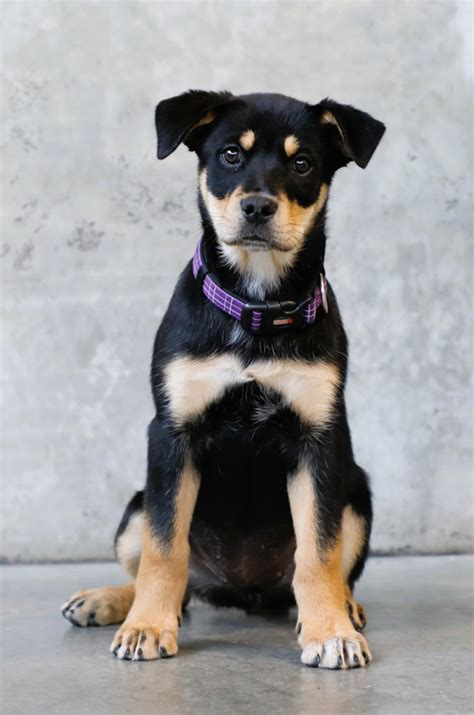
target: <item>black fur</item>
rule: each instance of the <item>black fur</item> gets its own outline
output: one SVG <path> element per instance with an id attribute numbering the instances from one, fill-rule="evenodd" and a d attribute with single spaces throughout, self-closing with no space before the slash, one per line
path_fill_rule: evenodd
<path id="1" fill-rule="evenodd" d="M 148 472 L 143 504 L 162 543 L 169 543 L 173 534 L 174 502 L 186 453 L 190 453 L 202 479 L 191 528 L 191 591 L 216 603 L 244 607 L 290 605 L 294 537 L 286 486 L 303 455 L 310 464 L 320 506 L 319 538 L 325 547 L 338 533 L 343 509 L 348 504 L 366 520 L 366 544 L 350 576 L 350 587 L 360 575 L 367 555 L 372 518 L 371 499 L 367 476 L 354 461 L 344 399 L 348 344 L 334 293 L 329 287 L 329 313 L 319 312 L 315 324 L 301 331 L 289 329 L 281 334 L 256 336 L 243 332 L 236 338 L 235 321 L 206 301 L 188 263 L 181 275 L 156 337 L 153 353 L 151 382 L 156 412 L 148 431 Z M 365 168 L 383 133 L 383 124 L 362 112 L 327 99 L 314 106 L 279 95 L 258 94 L 235 97 L 227 93 L 192 92 L 163 102 L 157 107 L 158 157 L 165 158 L 183 141 L 198 154 L 200 169 L 206 167 L 209 189 L 215 197 L 223 197 L 238 186 L 250 191 L 265 190 L 273 195 L 281 191 L 304 208 L 315 202 L 323 183 L 330 184 L 336 170 L 352 160 Z M 164 389 L 164 368 L 179 355 L 204 356 L 233 352 L 247 365 L 260 358 L 289 358 L 312 361 L 321 358 L 338 366 L 343 378 L 330 427 L 315 434 L 273 393 L 264 392 L 255 382 L 229 389 L 221 400 L 210 405 L 204 414 L 177 429 L 172 422 Z M 267 300 L 295 300 L 303 298 L 314 287 L 325 252 L 325 209 L 309 229 L 294 266 L 278 288 L 266 292 Z M 223 286 L 239 294 L 243 286 L 241 276 L 222 261 L 217 249 L 217 238 L 203 200 L 199 200 L 208 264 Z M 239 135 L 249 127 L 266 143 L 253 155 L 246 156 L 237 170 L 222 165 L 222 148 L 238 143 Z M 282 149 L 284 137 L 293 133 L 301 139 L 312 168 L 307 176 L 296 175 Z M 140 491 L 128 506 L 118 533 L 124 528 L 132 511 L 143 506 Z M 259 406 L 273 409 L 267 420 L 259 420 Z M 324 112 L 330 110 L 338 126 L 322 122 Z M 195 127 L 211 111 L 215 120 Z"/>

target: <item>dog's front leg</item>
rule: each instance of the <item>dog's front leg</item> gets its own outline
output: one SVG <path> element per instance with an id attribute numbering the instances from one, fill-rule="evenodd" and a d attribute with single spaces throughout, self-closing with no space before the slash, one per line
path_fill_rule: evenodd
<path id="1" fill-rule="evenodd" d="M 176 655 L 177 649 L 177 631 L 180 624 L 182 605 L 188 578 L 189 548 L 189 530 L 199 487 L 199 477 L 180 438 L 167 433 L 166 427 L 160 425 L 154 421 L 150 427 L 149 438 L 149 462 L 145 504 L 143 547 L 135 587 L 135 599 L 125 621 L 117 633 L 110 649 L 121 659 L 148 660 Z"/>
<path id="2" fill-rule="evenodd" d="M 342 552 L 343 548 L 339 509 L 337 505 L 337 491 L 322 496 L 323 487 L 328 488 L 327 475 L 318 483 L 313 467 L 305 463 L 289 478 L 288 491 L 296 538 L 295 567 L 293 586 L 298 609 L 298 640 L 303 650 L 301 658 L 306 665 L 333 669 L 361 667 L 370 661 L 371 656 L 366 639 L 354 629 L 346 609 L 346 599 L 342 565 Z"/>

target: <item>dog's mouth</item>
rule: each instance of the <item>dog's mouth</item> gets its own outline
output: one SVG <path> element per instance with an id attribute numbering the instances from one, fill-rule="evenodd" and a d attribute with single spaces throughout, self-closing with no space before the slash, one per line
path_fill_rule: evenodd
<path id="1" fill-rule="evenodd" d="M 278 241 L 275 236 L 269 235 L 264 235 L 257 233 L 239 235 L 230 240 L 226 240 L 225 243 L 229 246 L 233 246 L 242 248 L 250 252 L 278 251 L 285 252 L 290 249 L 287 248 Z"/>
<path id="2" fill-rule="evenodd" d="M 238 240 L 237 244 L 246 249 L 252 251 L 269 251 L 272 247 L 271 242 L 268 238 L 254 234 L 247 236 L 243 236 Z"/>

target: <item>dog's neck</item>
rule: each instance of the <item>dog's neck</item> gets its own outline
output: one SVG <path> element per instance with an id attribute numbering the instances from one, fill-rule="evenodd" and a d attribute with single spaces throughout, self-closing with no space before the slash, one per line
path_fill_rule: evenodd
<path id="1" fill-rule="evenodd" d="M 298 252 L 260 251 L 249 251 L 239 247 L 228 247 L 219 242 L 213 229 L 208 225 L 204 227 L 204 242 L 208 269 L 215 274 L 223 288 L 240 295 L 250 301 L 275 300 L 294 300 L 301 299 L 310 293 L 318 282 L 324 256 L 326 239 L 324 228 L 324 220 L 320 220 L 313 227 L 306 237 L 302 246 Z"/>

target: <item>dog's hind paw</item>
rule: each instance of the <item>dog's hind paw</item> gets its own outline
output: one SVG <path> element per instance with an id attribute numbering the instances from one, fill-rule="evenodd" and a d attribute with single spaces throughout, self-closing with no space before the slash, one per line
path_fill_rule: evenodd
<path id="1" fill-rule="evenodd" d="M 365 614 L 364 608 L 359 604 L 351 597 L 346 600 L 346 605 L 349 616 L 353 626 L 359 632 L 363 631 L 367 624 L 367 620 Z"/>
<path id="2" fill-rule="evenodd" d="M 73 595 L 61 608 L 62 615 L 72 624 L 79 627 L 102 626 L 120 623 L 125 620 L 133 601 L 134 591 L 133 584 L 117 587 L 107 587 L 80 591 Z"/>

